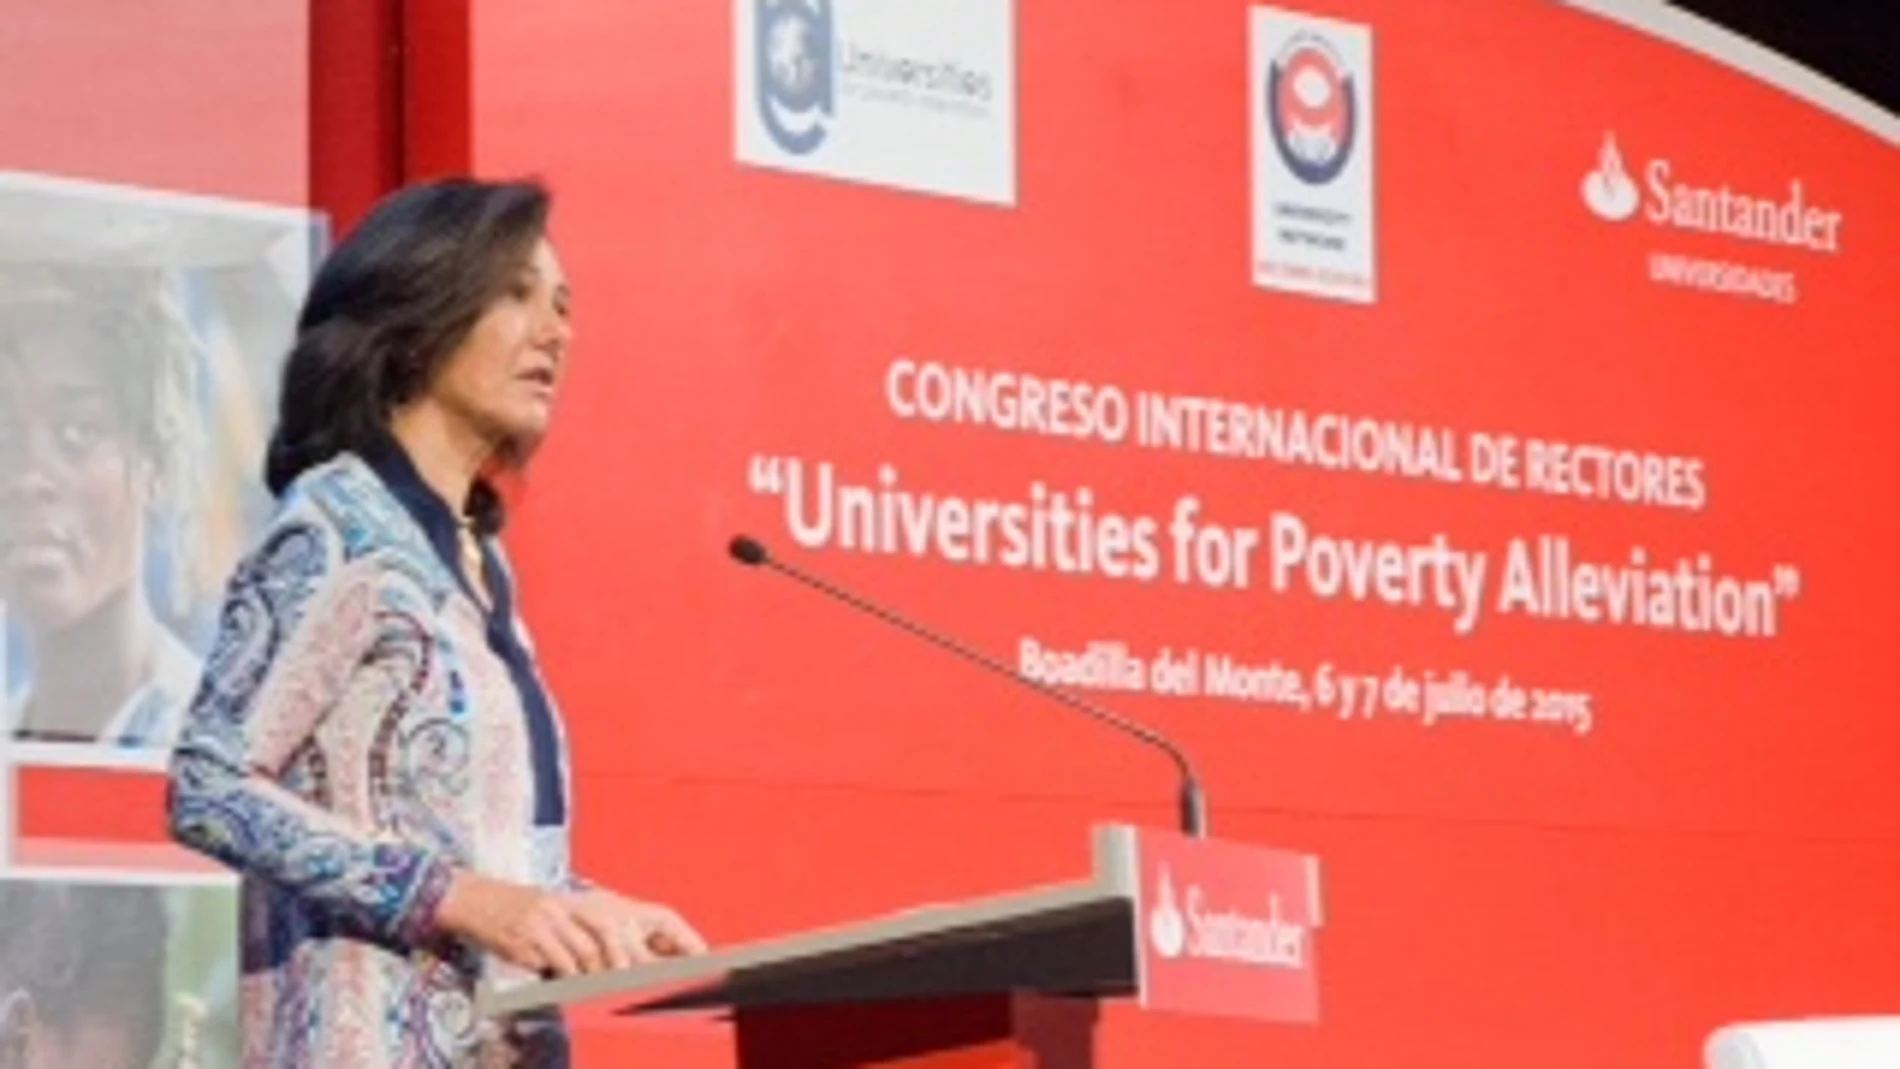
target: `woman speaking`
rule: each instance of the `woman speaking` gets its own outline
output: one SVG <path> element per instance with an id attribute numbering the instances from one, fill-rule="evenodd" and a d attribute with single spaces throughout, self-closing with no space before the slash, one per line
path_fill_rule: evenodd
<path id="1" fill-rule="evenodd" d="M 546 233 L 549 198 L 537 185 L 451 180 L 408 188 L 380 203 L 319 269 L 300 315 L 264 473 L 279 506 L 262 537 L 236 568 L 170 770 L 169 817 L 173 836 L 243 875 L 243 1064 L 279 1068 L 567 1064 L 568 1036 L 552 1013 L 483 1022 L 473 1012 L 476 984 L 585 973 L 705 949 L 698 935 L 671 910 L 592 887 L 569 869 L 570 804 L 564 732 L 533 658 L 500 542 L 504 508 L 491 478 L 526 463 L 547 430 L 570 347 L 569 289 Z"/>

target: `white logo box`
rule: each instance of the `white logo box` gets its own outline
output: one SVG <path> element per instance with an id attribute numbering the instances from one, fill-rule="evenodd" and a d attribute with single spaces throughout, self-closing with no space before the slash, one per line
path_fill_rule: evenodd
<path id="1" fill-rule="evenodd" d="M 739 162 L 766 168 L 1002 206 L 1016 202 L 1016 128 L 1014 0 L 735 0 L 734 37 L 736 153 Z"/>

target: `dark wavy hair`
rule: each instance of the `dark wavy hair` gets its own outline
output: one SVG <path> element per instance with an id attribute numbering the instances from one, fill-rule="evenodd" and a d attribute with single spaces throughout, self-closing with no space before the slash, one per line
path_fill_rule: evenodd
<path id="1" fill-rule="evenodd" d="M 491 303 L 500 297 L 546 231 L 551 202 L 549 191 L 536 181 L 486 182 L 468 178 L 452 178 L 411 185 L 384 198 L 323 261 L 303 302 L 294 343 L 283 372 L 277 425 L 268 447 L 264 476 L 272 495 L 280 496 L 301 473 L 346 451 L 361 453 L 385 440 L 393 411 L 422 394 Z M 502 501 L 486 474 L 471 489 L 468 509 L 478 528 L 491 533 L 502 526 Z M 532 443 L 505 443 L 497 459 L 505 465 L 524 462 Z"/>

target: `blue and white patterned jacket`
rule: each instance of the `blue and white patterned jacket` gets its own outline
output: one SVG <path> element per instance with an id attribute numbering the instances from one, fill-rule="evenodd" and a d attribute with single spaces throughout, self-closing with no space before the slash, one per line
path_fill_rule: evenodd
<path id="1" fill-rule="evenodd" d="M 289 488 L 265 534 L 231 579 L 216 638 L 172 760 L 168 810 L 173 836 L 242 873 L 244 1065 L 288 1069 L 566 1065 L 568 1038 L 557 1017 L 481 1023 L 472 1012 L 477 984 L 528 979 L 436 930 L 433 915 L 456 867 L 551 888 L 578 887 L 569 867 L 565 741 L 514 607 L 513 583 L 496 542 L 487 539 L 487 577 L 495 608 L 486 613 L 461 577 L 455 520 L 392 439 L 363 457 L 348 453 L 306 472 Z"/>

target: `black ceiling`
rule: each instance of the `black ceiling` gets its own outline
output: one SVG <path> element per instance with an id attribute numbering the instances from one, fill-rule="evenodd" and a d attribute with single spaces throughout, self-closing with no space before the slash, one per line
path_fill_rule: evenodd
<path id="1" fill-rule="evenodd" d="M 1689 10 L 1810 67 L 1891 112 L 1900 113 L 1900 0 L 1672 0 L 1673 6 Z"/>

